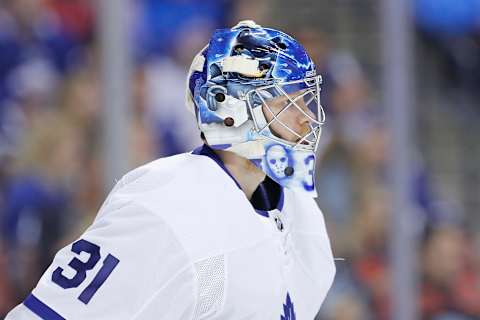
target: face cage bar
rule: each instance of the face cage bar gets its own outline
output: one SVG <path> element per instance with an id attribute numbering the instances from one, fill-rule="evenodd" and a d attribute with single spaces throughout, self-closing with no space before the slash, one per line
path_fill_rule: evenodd
<path id="1" fill-rule="evenodd" d="M 255 131 L 270 140 L 290 146 L 297 150 L 312 151 L 316 152 L 319 141 L 319 135 L 321 127 L 325 122 L 325 113 L 320 102 L 320 84 L 322 81 L 321 75 L 283 83 L 277 83 L 253 89 L 246 93 L 247 102 L 254 124 Z M 310 120 L 310 131 L 303 136 L 299 134 L 277 118 L 281 113 L 293 106 Z M 259 92 L 260 91 L 273 88 L 288 98 L 289 103 L 276 114 L 273 111 Z M 262 127 L 259 127 L 253 108 L 256 107 L 252 102 L 253 98 L 253 94 L 257 95 L 268 110 L 274 116 L 272 120 Z M 265 129 L 269 127 L 273 122 L 277 122 L 290 132 L 299 138 L 298 142 L 293 142 L 274 136 L 264 134 Z M 309 93 L 313 94 L 312 98 L 307 101 L 306 106 L 316 100 L 317 104 L 317 110 L 318 120 L 313 118 L 302 109 L 295 101 L 301 99 Z M 303 83 L 307 85 L 305 91 L 301 94 L 293 98 L 281 87 L 298 83 Z"/>

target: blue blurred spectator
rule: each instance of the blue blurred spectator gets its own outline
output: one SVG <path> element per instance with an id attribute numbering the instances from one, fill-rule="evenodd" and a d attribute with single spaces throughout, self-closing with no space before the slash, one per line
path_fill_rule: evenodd
<path id="1" fill-rule="evenodd" d="M 6 188 L 5 193 L 5 212 L 3 230 L 2 234 L 9 246 L 13 248 L 25 245 L 32 245 L 44 247 L 45 249 L 55 245 L 55 241 L 58 240 L 58 233 L 63 220 L 62 215 L 67 210 L 68 194 L 62 186 L 49 185 L 45 180 L 39 176 L 32 175 L 17 176 Z"/>
<path id="2" fill-rule="evenodd" d="M 418 25 L 425 31 L 436 33 L 441 33 L 447 35 L 456 35 L 469 33 L 476 30 L 480 27 L 480 0 L 415 0 L 415 12 Z"/>
<path id="3" fill-rule="evenodd" d="M 84 43 L 90 39 L 92 20 L 87 18 L 83 19 L 84 28 L 74 27 L 82 24 L 74 24 L 75 19 L 65 19 L 68 12 L 64 7 L 72 7 L 73 13 L 80 17 L 89 15 L 80 12 L 90 12 L 90 2 L 52 0 L 48 1 L 26 0 L 8 0 L 0 3 L 0 146 L 0 153 L 7 145 L 10 151 L 14 146 L 19 134 L 19 112 L 18 108 L 19 99 L 23 100 L 40 95 L 48 98 L 54 93 L 59 75 L 63 75 L 79 64 L 83 57 Z M 45 101 L 39 101 L 42 108 Z M 20 112 L 29 112 L 24 109 Z M 20 101 L 21 105 L 26 102 Z"/>
<path id="4" fill-rule="evenodd" d="M 0 56 L 0 82 L 5 86 L 5 78 L 9 76 L 11 71 L 21 64 L 33 59 L 43 59 L 49 62 L 59 72 L 65 72 L 77 62 L 78 51 L 81 47 L 80 39 L 75 38 L 75 34 L 67 31 L 66 27 L 61 22 L 56 14 L 45 7 L 38 1 L 25 0 L 15 1 L 10 0 L 0 6 L 0 46 L 2 54 Z"/>
<path id="5" fill-rule="evenodd" d="M 478 107 L 479 89 L 480 81 L 480 0 L 415 0 L 415 17 L 422 43 L 428 46 L 432 51 L 432 55 L 440 58 L 438 66 L 445 80 L 446 86 L 442 90 L 447 99 L 452 99 L 461 107 L 463 112 L 468 111 L 467 119 L 474 115 L 479 117 L 478 108 L 472 111 L 465 107 L 471 104 Z M 459 102 L 458 95 L 462 96 Z"/>
<path id="6" fill-rule="evenodd" d="M 211 24 L 193 24 L 188 32 L 179 33 L 179 41 L 171 48 L 173 55 L 151 59 L 145 66 L 145 74 L 146 90 L 145 94 L 147 116 L 150 126 L 153 130 L 156 142 L 158 154 L 164 156 L 184 152 L 195 147 L 201 143 L 194 115 L 187 111 L 185 104 L 185 90 L 184 86 L 188 68 L 194 56 L 206 43 L 212 30 Z"/>
<path id="7" fill-rule="evenodd" d="M 193 23 L 206 23 L 211 24 L 213 28 L 222 27 L 230 25 L 230 17 L 233 0 L 206 0 L 202 1 L 190 0 L 138 0 L 139 9 L 138 12 L 135 40 L 139 44 L 135 47 L 140 47 L 141 52 L 137 52 L 141 57 L 146 58 L 157 55 L 173 55 L 172 49 L 178 41 L 183 41 L 179 34 L 187 32 Z"/>
<path id="8" fill-rule="evenodd" d="M 13 281 L 16 290 L 15 295 L 21 296 L 28 292 L 40 274 L 49 264 L 53 256 L 52 248 L 57 248 L 59 240 L 65 227 L 64 223 L 67 215 L 68 196 L 65 190 L 60 186 L 51 186 L 38 176 L 22 176 L 12 179 L 5 189 L 5 209 L 3 218 L 2 233 L 3 241 L 7 246 L 7 252 L 9 264 L 9 276 Z"/>

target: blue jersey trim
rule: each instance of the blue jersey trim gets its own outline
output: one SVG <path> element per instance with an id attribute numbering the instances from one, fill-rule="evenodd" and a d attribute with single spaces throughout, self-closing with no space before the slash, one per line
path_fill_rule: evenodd
<path id="1" fill-rule="evenodd" d="M 219 150 L 223 150 L 231 147 L 233 145 L 229 144 L 219 144 L 217 145 L 212 145 L 211 148 L 214 149 Z"/>
<path id="2" fill-rule="evenodd" d="M 254 208 L 257 213 L 258 214 L 267 218 L 269 217 L 269 211 L 257 209 Z"/>
<path id="3" fill-rule="evenodd" d="M 283 209 L 284 203 L 284 191 L 283 186 L 280 191 L 280 197 L 276 209 L 280 211 L 280 213 Z M 269 217 L 269 211 L 265 210 L 255 209 L 256 212 L 261 215 L 265 217 Z"/>
<path id="4" fill-rule="evenodd" d="M 215 161 L 231 178 L 235 183 L 240 190 L 242 189 L 238 182 L 228 170 L 225 166 L 223 162 L 217 154 L 213 150 L 213 149 L 206 144 L 198 147 L 192 151 L 192 154 L 199 155 L 203 155 L 208 157 Z M 281 187 L 279 200 L 277 204 L 277 209 L 282 212 L 284 204 L 284 189 L 280 186 Z M 265 210 L 262 210 L 254 208 L 255 211 L 262 216 L 269 218 L 269 211 Z"/>
<path id="5" fill-rule="evenodd" d="M 23 304 L 34 313 L 42 319 L 45 320 L 65 320 L 65 319 L 52 309 L 32 294 L 31 294 L 24 300 Z"/>
<path id="6" fill-rule="evenodd" d="M 282 211 L 284 206 L 284 189 L 282 186 L 281 191 L 280 198 L 278 203 L 277 205 L 277 209 L 280 211 Z"/>

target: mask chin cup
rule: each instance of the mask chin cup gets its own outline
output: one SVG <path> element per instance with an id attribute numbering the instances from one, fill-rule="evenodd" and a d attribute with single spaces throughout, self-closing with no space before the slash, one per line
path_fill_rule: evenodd
<path id="1" fill-rule="evenodd" d="M 315 185 L 315 177 L 314 173 L 315 165 L 315 153 L 312 151 L 306 151 L 296 150 L 288 146 L 283 145 L 279 143 L 274 143 L 268 142 L 264 144 L 265 150 L 265 154 L 261 161 L 262 170 L 272 179 L 282 186 L 313 197 L 317 196 Z"/>

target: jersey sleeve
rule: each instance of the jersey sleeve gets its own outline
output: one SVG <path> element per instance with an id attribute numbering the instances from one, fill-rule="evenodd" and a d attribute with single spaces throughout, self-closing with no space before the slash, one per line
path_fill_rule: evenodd
<path id="1" fill-rule="evenodd" d="M 120 201 L 110 200 L 94 222 L 78 240 L 60 250 L 30 295 L 6 316 L 7 320 L 43 319 L 47 320 L 76 319 L 190 319 L 195 310 L 195 273 L 184 250 L 169 227 L 156 215 L 141 205 L 132 201 Z"/>

